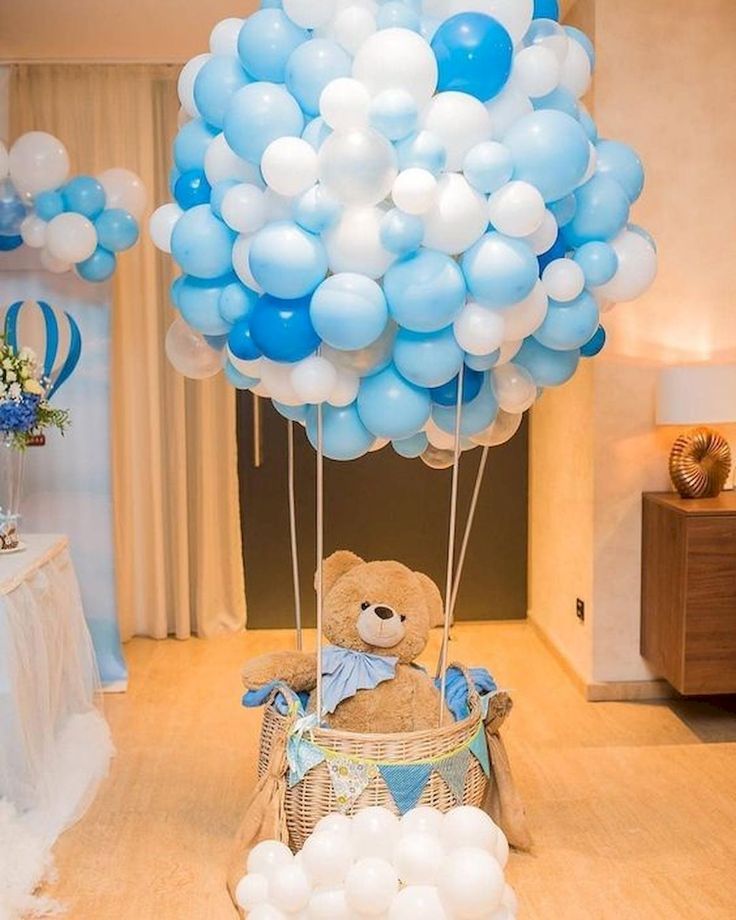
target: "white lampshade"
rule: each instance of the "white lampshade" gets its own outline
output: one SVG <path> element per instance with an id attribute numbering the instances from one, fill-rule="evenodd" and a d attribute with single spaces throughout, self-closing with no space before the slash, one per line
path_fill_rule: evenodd
<path id="1" fill-rule="evenodd" d="M 736 422 L 736 364 L 700 364 L 665 367 L 659 373 L 657 400 L 657 425 L 692 425 Z"/>

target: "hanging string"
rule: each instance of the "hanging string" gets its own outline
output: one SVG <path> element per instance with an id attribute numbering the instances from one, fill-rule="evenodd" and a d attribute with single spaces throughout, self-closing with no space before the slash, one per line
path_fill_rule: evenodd
<path id="1" fill-rule="evenodd" d="M 316 592 L 316 601 L 317 615 L 316 620 L 317 642 L 317 672 L 316 695 L 316 712 L 320 724 L 322 716 L 322 640 L 323 614 L 323 567 L 324 545 L 324 487 L 323 454 L 323 419 L 322 404 L 317 404 L 317 447 L 316 470 L 316 555 L 317 559 Z"/>
<path id="2" fill-rule="evenodd" d="M 484 445 L 476 475 L 475 483 L 467 518 L 462 542 L 455 573 L 450 610 L 450 621 L 454 624 L 454 613 L 458 594 L 463 572 L 466 555 L 475 515 L 486 468 L 490 447 Z"/>
<path id="3" fill-rule="evenodd" d="M 295 479 L 295 461 L 294 424 L 293 420 L 288 420 L 287 430 L 288 456 L 288 491 L 290 538 L 292 569 L 297 650 L 302 652 L 303 646 L 302 619 L 300 585 L 298 551 L 296 521 Z"/>
<path id="4" fill-rule="evenodd" d="M 452 611 L 453 574 L 454 566 L 456 527 L 458 495 L 459 467 L 461 448 L 461 422 L 463 391 L 463 380 L 464 374 L 462 370 L 458 375 L 458 387 L 455 420 L 454 445 L 448 542 L 447 569 L 442 643 L 439 667 L 439 675 L 441 679 L 440 694 L 439 727 L 443 726 L 445 705 L 450 626 Z"/>

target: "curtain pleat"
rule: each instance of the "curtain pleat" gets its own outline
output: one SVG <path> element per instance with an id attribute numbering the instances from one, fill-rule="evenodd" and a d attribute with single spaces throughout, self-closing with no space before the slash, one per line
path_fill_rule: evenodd
<path id="1" fill-rule="evenodd" d="M 164 335 L 175 314 L 169 305 L 168 289 L 174 274 L 171 258 L 155 251 L 144 228 L 140 245 L 121 255 L 113 283 L 112 340 L 112 451 L 118 610 L 123 639 L 139 634 L 154 637 L 210 636 L 244 627 L 245 607 L 239 512 L 234 390 L 221 377 L 203 382 L 186 381 L 169 366 L 164 355 Z M 46 130 L 60 137 L 68 148 L 75 173 L 96 173 L 116 165 L 137 171 L 147 186 L 151 208 L 167 200 L 171 143 L 177 127 L 176 65 L 23 64 L 11 66 L 11 138 L 30 130 Z"/>

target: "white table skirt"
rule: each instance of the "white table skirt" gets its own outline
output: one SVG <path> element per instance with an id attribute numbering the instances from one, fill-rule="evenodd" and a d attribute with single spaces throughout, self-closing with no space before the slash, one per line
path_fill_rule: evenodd
<path id="1" fill-rule="evenodd" d="M 85 811 L 107 769 L 112 750 L 108 727 L 96 704 L 99 682 L 91 639 L 83 615 L 77 580 L 68 550 L 67 537 L 50 535 L 25 535 L 26 551 L 0 557 L 0 794 L 50 842 Z"/>

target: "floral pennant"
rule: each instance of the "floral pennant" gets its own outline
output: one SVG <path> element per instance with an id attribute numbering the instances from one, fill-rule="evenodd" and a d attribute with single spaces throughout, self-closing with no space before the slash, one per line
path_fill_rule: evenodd
<path id="1" fill-rule="evenodd" d="M 470 752 L 467 748 L 457 753 L 436 763 L 436 769 L 446 783 L 457 803 L 462 804 L 467 772 L 470 761 Z"/>
<path id="2" fill-rule="evenodd" d="M 488 778 L 490 775 L 490 762 L 487 742 L 483 726 L 481 725 L 480 729 L 468 746 L 469 751 L 473 754 L 480 764 L 484 773 Z"/>
<path id="3" fill-rule="evenodd" d="M 403 814 L 416 806 L 426 785 L 433 768 L 433 763 L 419 763 L 415 764 L 403 765 L 386 764 L 380 766 L 380 772 L 393 798 L 400 813 Z"/>
<path id="4" fill-rule="evenodd" d="M 345 814 L 370 783 L 378 774 L 378 768 L 374 763 L 354 761 L 337 757 L 328 757 L 327 762 L 332 786 L 336 801 L 337 810 Z"/>

